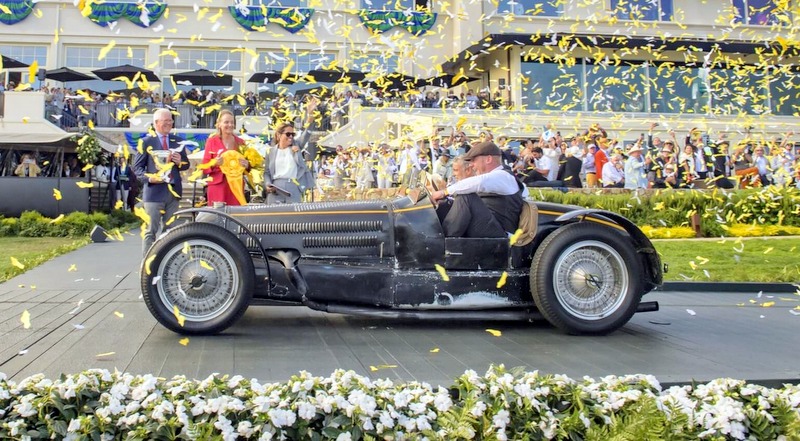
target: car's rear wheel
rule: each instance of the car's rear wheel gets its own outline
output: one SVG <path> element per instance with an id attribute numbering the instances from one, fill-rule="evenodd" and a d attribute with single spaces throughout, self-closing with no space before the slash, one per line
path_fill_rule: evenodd
<path id="1" fill-rule="evenodd" d="M 632 245 L 627 237 L 609 228 L 587 222 L 580 222 L 561 227 L 549 235 L 538 248 L 534 256 L 530 274 L 533 299 L 543 316 L 556 327 L 572 334 L 604 334 L 615 330 L 627 323 L 635 312 L 641 298 L 641 266 Z"/>
<path id="2" fill-rule="evenodd" d="M 144 260 L 142 271 L 142 289 L 145 302 L 149 310 L 162 325 L 175 332 L 183 334 L 213 334 L 221 332 L 237 321 L 245 312 L 252 298 L 254 285 L 254 269 L 252 260 L 247 250 L 237 237 L 225 229 L 215 225 L 204 223 L 190 223 L 177 228 L 155 243 Z"/>

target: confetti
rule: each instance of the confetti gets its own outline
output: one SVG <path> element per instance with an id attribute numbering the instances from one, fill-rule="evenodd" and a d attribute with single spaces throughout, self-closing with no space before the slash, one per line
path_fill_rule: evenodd
<path id="1" fill-rule="evenodd" d="M 210 265 L 204 260 L 201 259 L 200 262 L 200 266 L 205 269 L 210 271 L 214 271 L 214 268 Z"/>
<path id="2" fill-rule="evenodd" d="M 433 348 L 428 351 L 431 353 L 436 353 L 440 352 L 440 349 L 438 348 Z"/>
<path id="3" fill-rule="evenodd" d="M 108 357 L 116 354 L 116 352 L 111 351 L 113 352 L 108 352 L 96 354 L 96 358 L 99 358 Z"/>
<path id="4" fill-rule="evenodd" d="M 686 311 L 689 315 L 694 316 L 696 315 L 696 312 L 694 310 L 690 309 L 686 309 Z"/>
<path id="5" fill-rule="evenodd" d="M 11 264 L 15 267 L 19 268 L 19 269 L 23 270 L 25 269 L 25 265 L 20 262 L 19 260 L 12 256 L 13 257 L 10 257 Z"/>
<path id="6" fill-rule="evenodd" d="M 179 342 L 182 346 L 187 346 L 189 342 L 189 338 L 187 336 L 186 338 L 182 338 Z"/>
<path id="7" fill-rule="evenodd" d="M 496 337 L 500 337 L 502 334 L 502 332 L 498 330 L 492 329 L 486 329 L 485 331 L 490 334 Z"/>
<path id="8" fill-rule="evenodd" d="M 504 271 L 501 276 L 496 285 L 496 288 L 500 289 L 501 288 L 504 286 L 507 280 L 508 275 L 506 271 Z"/>
<path id="9" fill-rule="evenodd" d="M 370 369 L 370 371 L 374 372 L 383 369 L 387 369 L 396 368 L 397 366 L 398 365 L 385 364 L 381 364 L 383 365 L 373 366 L 371 364 Z"/>
<path id="10" fill-rule="evenodd" d="M 72 272 L 77 271 L 77 268 L 75 264 L 73 264 L 68 268 L 68 272 Z"/>
<path id="11" fill-rule="evenodd" d="M 177 305 L 173 305 L 173 313 L 176 318 L 177 319 L 180 326 L 183 327 L 185 322 L 185 317 L 181 314 L 179 309 Z"/>
<path id="12" fill-rule="evenodd" d="M 20 318 L 20 322 L 22 323 L 24 329 L 29 329 L 31 326 L 31 322 L 30 318 L 31 318 L 30 314 L 28 310 L 24 310 Z"/>
<path id="13" fill-rule="evenodd" d="M 53 197 L 54 197 L 56 201 L 60 201 L 62 199 L 62 195 L 60 191 L 59 190 L 54 188 L 53 191 Z"/>
<path id="14" fill-rule="evenodd" d="M 121 319 L 124 318 L 124 314 L 118 311 L 116 311 L 115 310 L 114 315 Z"/>
<path id="15" fill-rule="evenodd" d="M 73 324 L 73 327 L 78 330 L 82 330 L 86 328 L 83 325 L 79 324 Z"/>
<path id="16" fill-rule="evenodd" d="M 773 301 L 769 302 L 765 302 L 761 304 L 761 307 L 767 308 L 771 307 L 775 305 L 775 302 Z"/>
<path id="17" fill-rule="evenodd" d="M 435 269 L 437 270 L 441 277 L 443 281 L 448 282 L 450 281 L 450 279 L 446 272 L 445 268 L 439 264 L 435 264 Z"/>

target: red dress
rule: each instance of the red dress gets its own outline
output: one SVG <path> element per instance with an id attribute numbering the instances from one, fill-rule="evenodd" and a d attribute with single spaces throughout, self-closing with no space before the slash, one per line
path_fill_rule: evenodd
<path id="1" fill-rule="evenodd" d="M 213 206 L 214 202 L 223 202 L 228 205 L 241 205 L 230 189 L 226 177 L 222 172 L 218 164 L 202 171 L 208 175 L 212 178 L 207 183 L 207 196 L 208 206 Z M 206 142 L 204 155 L 202 163 L 207 163 L 217 158 L 227 150 L 220 136 L 210 136 Z M 235 149 L 246 143 L 241 138 L 234 136 Z"/>

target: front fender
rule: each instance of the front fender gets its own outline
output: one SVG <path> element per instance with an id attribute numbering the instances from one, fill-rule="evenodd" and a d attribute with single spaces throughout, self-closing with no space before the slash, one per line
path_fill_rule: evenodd
<path id="1" fill-rule="evenodd" d="M 231 222 L 241 228 L 241 231 L 254 240 L 255 244 L 257 244 L 259 253 L 264 263 L 267 273 L 267 277 L 271 277 L 267 254 L 258 237 L 243 223 L 226 212 L 215 209 L 207 208 L 188 208 L 190 209 L 181 210 L 175 213 L 175 217 L 182 214 L 192 214 L 194 219 L 196 213 L 204 213 L 219 216 L 226 220 Z"/>
<path id="2" fill-rule="evenodd" d="M 604 224 L 609 224 L 610 227 L 623 229 L 631 238 L 635 246 L 636 252 L 643 257 L 646 263 L 645 268 L 649 276 L 652 287 L 660 286 L 663 282 L 663 276 L 661 260 L 651 241 L 647 237 L 635 224 L 625 217 L 613 212 L 602 210 L 585 208 L 568 212 L 556 218 L 555 222 L 560 223 L 567 223 L 575 221 L 581 222 L 588 221 Z"/>

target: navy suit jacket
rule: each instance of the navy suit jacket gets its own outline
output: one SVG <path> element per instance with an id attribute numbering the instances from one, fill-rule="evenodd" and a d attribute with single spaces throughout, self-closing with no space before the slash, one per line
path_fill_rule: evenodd
<path id="1" fill-rule="evenodd" d="M 142 140 L 142 152 L 137 151 L 134 162 L 133 169 L 138 180 L 143 183 L 143 202 L 167 202 L 175 196 L 169 191 L 168 183 L 150 183 L 148 177 L 144 174 L 152 174 L 158 171 L 150 151 L 163 150 L 163 148 L 160 138 L 156 136 L 148 136 Z M 182 195 L 182 183 L 179 171 L 187 170 L 190 166 L 187 154 L 185 149 L 180 152 L 181 158 L 181 163 L 179 167 L 172 169 L 171 174 L 172 189 L 177 195 Z M 178 148 L 183 140 L 179 137 L 170 133 L 168 136 L 168 148 L 173 149 Z"/>

